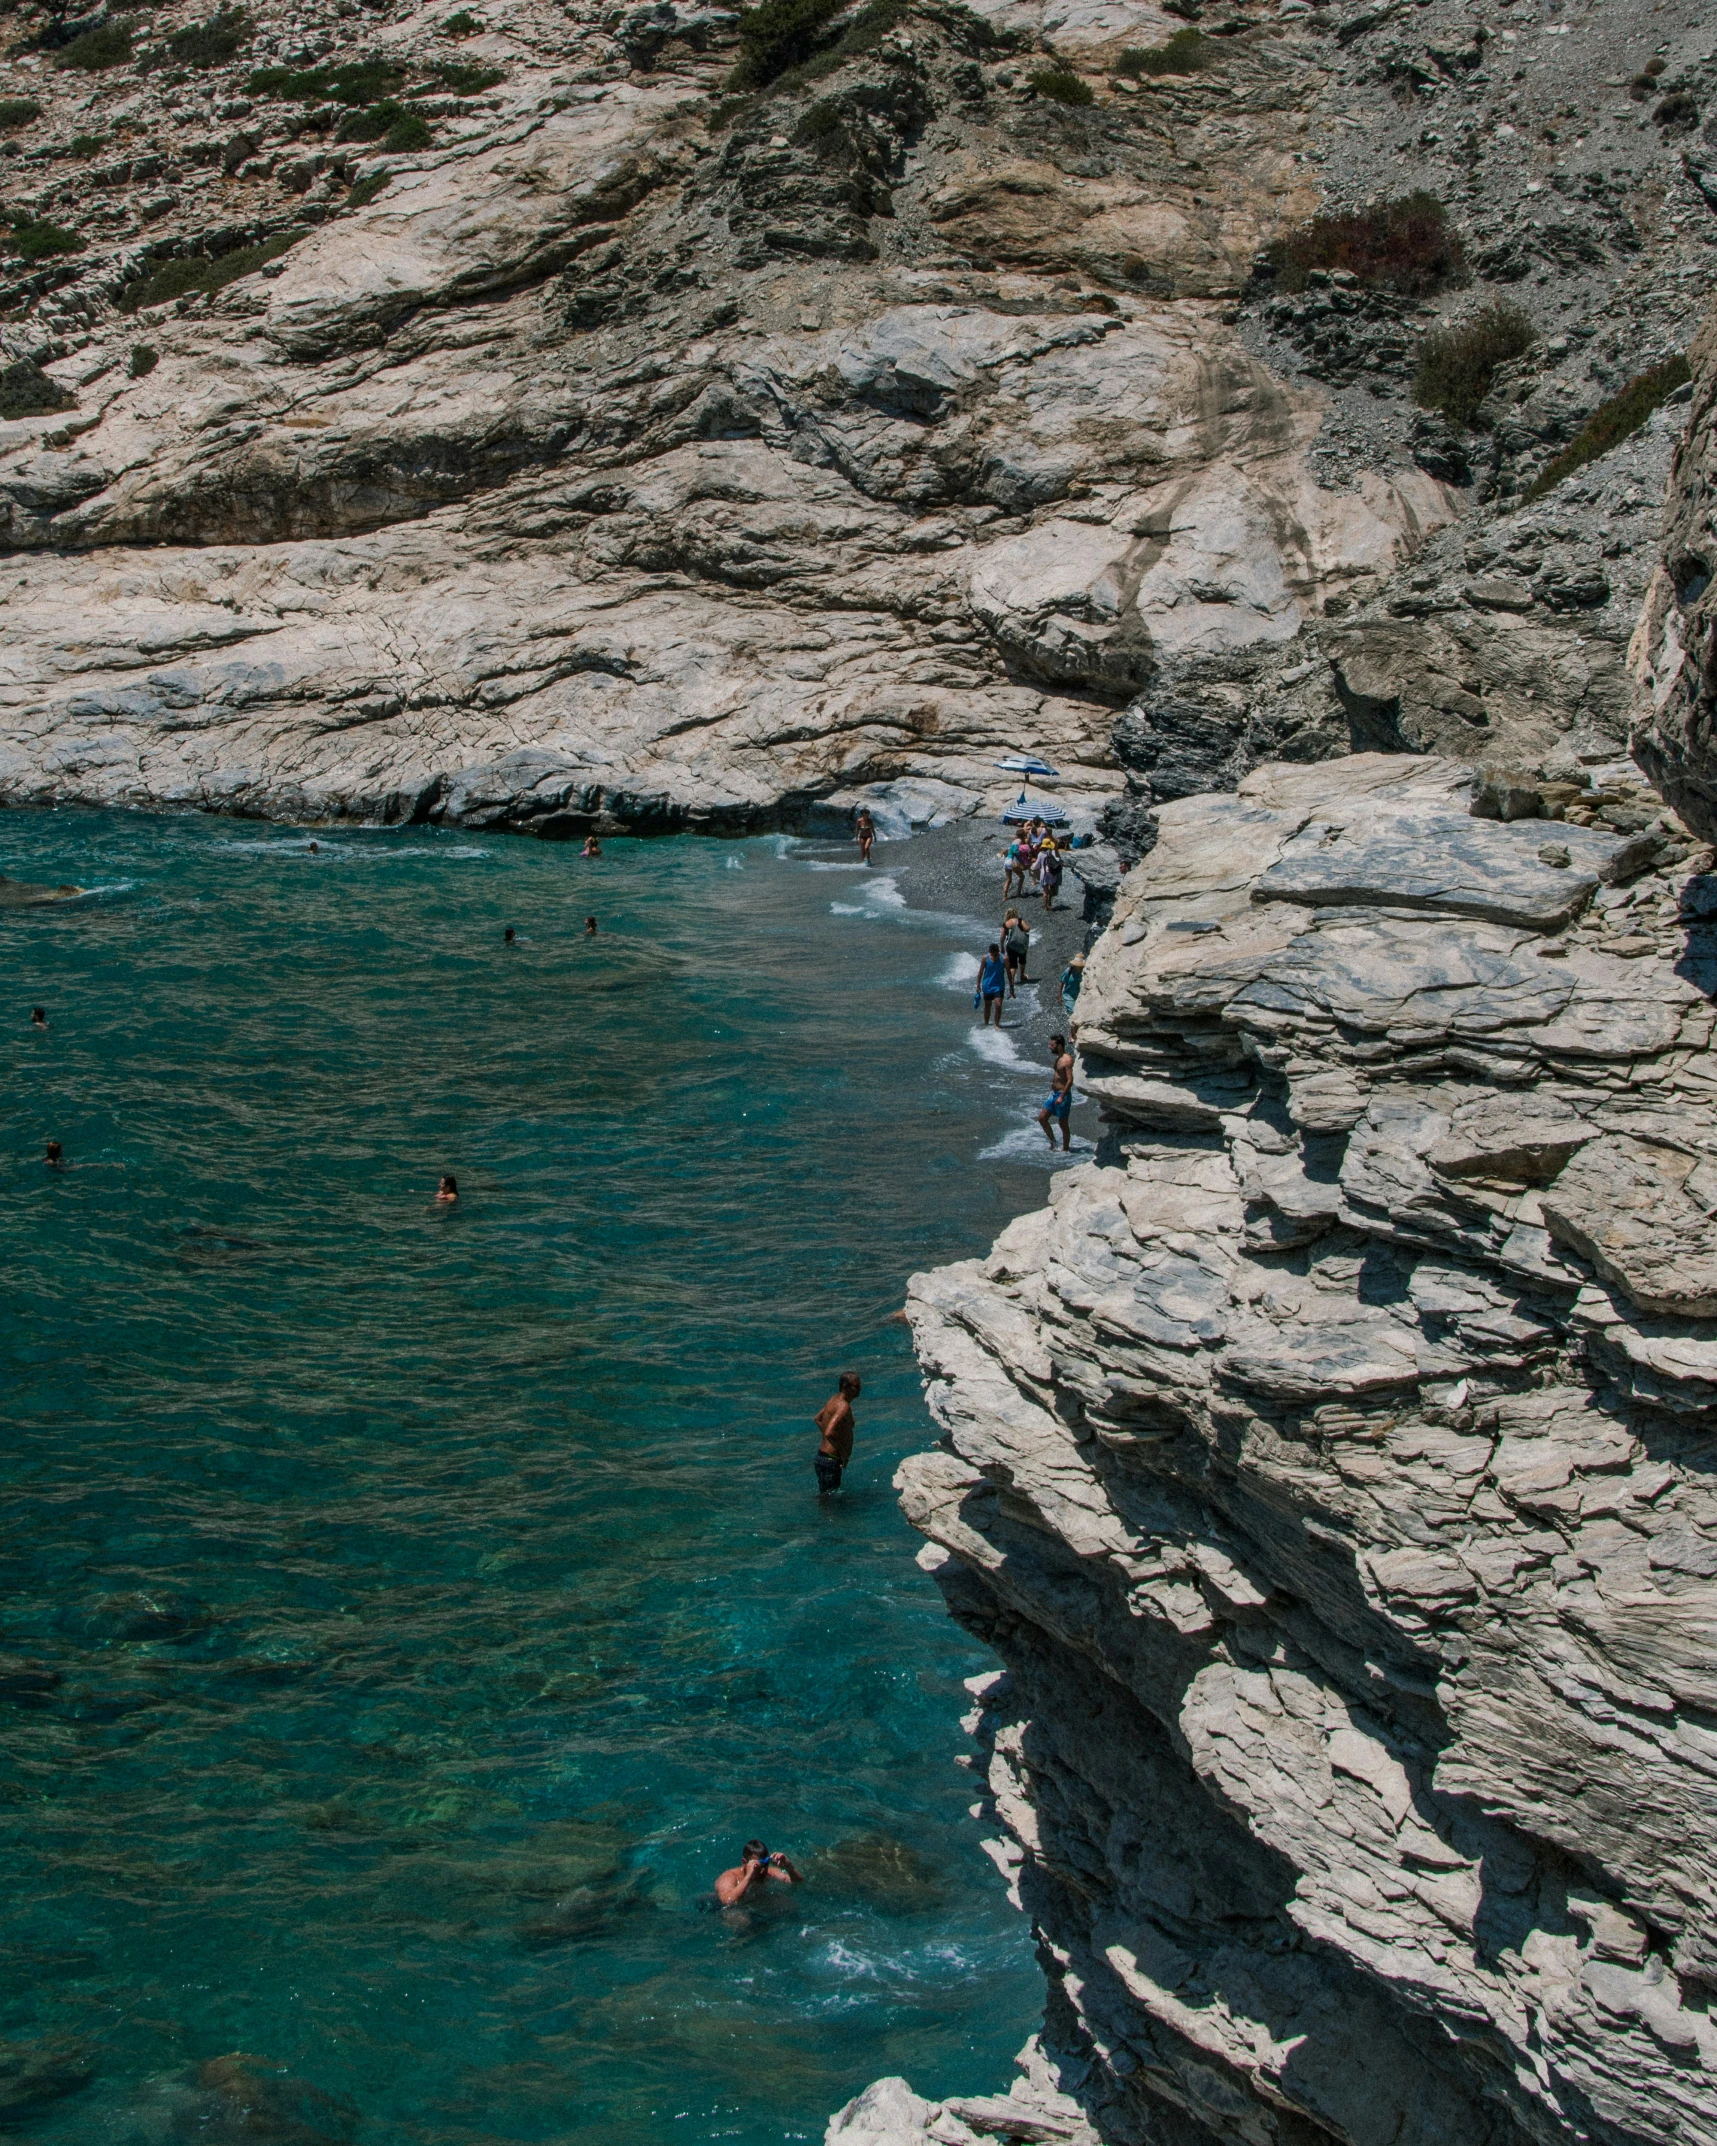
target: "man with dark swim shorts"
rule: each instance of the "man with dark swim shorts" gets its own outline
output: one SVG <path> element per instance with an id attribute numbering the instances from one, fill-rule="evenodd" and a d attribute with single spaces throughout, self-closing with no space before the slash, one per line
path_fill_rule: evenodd
<path id="1" fill-rule="evenodd" d="M 1063 1035 L 1055 1034 L 1050 1039 L 1053 1067 L 1051 1092 L 1037 1117 L 1052 1150 L 1056 1144 L 1051 1120 L 1059 1122 L 1063 1152 L 1070 1151 L 1070 1113 L 1073 1097 L 1074 1062 Z"/>
<path id="2" fill-rule="evenodd" d="M 840 1375 L 838 1390 L 814 1418 L 821 1440 L 814 1462 L 820 1495 L 826 1495 L 840 1489 L 843 1469 L 851 1462 L 855 1424 L 851 1403 L 861 1394 L 861 1382 L 857 1374 L 847 1370 Z"/>

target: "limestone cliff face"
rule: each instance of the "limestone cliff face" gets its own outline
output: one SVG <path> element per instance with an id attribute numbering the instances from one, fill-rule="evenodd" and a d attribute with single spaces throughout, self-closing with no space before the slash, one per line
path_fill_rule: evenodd
<path id="1" fill-rule="evenodd" d="M 1693 2142 L 1717 2139 L 1713 1718 L 1717 1529 L 1709 1456 L 1717 1417 L 1717 1073 L 1712 860 L 1651 797 L 1616 783 L 1590 823 L 1475 817 L 1472 776 L 1450 761 L 1366 755 L 1315 768 L 1263 767 L 1237 790 L 1165 806 L 1157 849 L 1128 878 L 1081 995 L 1081 1079 L 1110 1121 L 1099 1159 L 1056 1178 L 1050 1207 L 1013 1223 L 988 1257 L 915 1278 L 908 1306 L 942 1446 L 903 1466 L 901 1494 L 953 1614 L 1003 1657 L 972 1718 L 998 1855 L 1036 1932 L 1049 1984 L 1048 2069 L 1106 2140 L 1133 2142 Z M 898 2109 L 878 2138 L 984 2136 L 981 2122 Z"/>
<path id="2" fill-rule="evenodd" d="M 1653 577 L 1630 651 L 1637 685 L 1634 756 L 1699 833 L 1717 836 L 1717 590 L 1712 581 L 1717 568 L 1717 321 L 1711 321 L 1693 347 L 1694 399 L 1685 437 L 1676 454 L 1669 487 L 1662 560 Z"/>
<path id="3" fill-rule="evenodd" d="M 0 55 L 7 240 L 0 287 L 0 799 L 189 804 L 256 813 L 446 819 L 565 835 L 591 824 L 751 826 L 896 778 L 946 781 L 972 806 L 999 791 L 998 748 L 1043 750 L 1087 804 L 1126 787 L 1135 816 L 1271 758 L 1314 759 L 1382 743 L 1538 765 L 1612 754 L 1626 718 L 1620 652 L 1646 570 L 1631 518 L 1654 507 L 1671 438 L 1650 436 L 1521 518 L 1520 490 L 1597 402 L 1685 339 L 1713 280 L 1716 182 L 1692 120 L 1709 88 L 1698 0 L 1664 0 L 1650 36 L 1601 0 L 1575 0 L 1564 21 L 1487 27 L 1459 0 L 1376 8 L 1233 0 L 1187 73 L 1137 71 L 1200 7 L 1143 0 L 882 0 L 831 11 L 795 69 L 735 96 L 736 14 L 669 0 L 624 9 L 517 0 L 454 13 L 389 0 L 259 0 L 212 23 L 204 0 L 101 18 L 110 66 L 69 66 L 93 17 L 19 0 Z M 1425 303 L 1338 285 L 1283 295 L 1256 274 L 1260 247 L 1313 210 L 1433 187 L 1466 240 L 1474 281 Z M 1422 336 L 1489 297 L 1514 296 L 1539 340 L 1498 378 L 1478 429 L 1454 439 L 1408 396 Z M 1627 91 L 1653 50 L 1658 82 L 1672 117 Z"/>

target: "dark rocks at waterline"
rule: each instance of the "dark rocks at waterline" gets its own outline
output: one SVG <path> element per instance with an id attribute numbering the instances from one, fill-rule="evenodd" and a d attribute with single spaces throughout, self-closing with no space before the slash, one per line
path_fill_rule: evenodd
<path id="1" fill-rule="evenodd" d="M 0 1701 L 26 1706 L 45 1704 L 64 1681 L 62 1673 L 47 1664 L 12 1655 L 0 1655 Z"/>
<path id="2" fill-rule="evenodd" d="M 893 1914 L 930 1911 L 946 1899 L 946 1883 L 934 1863 L 910 1843 L 887 1834 L 869 1833 L 845 1838 L 816 1856 L 814 1874 L 818 1888 L 836 1898 L 851 1894 L 883 1912 Z"/>
<path id="3" fill-rule="evenodd" d="M 358 2129 L 358 2113 L 351 2103 L 289 2073 L 266 2058 L 235 2052 L 204 2061 L 187 2071 L 150 2081 L 115 2127 L 115 2135 L 129 2146 L 257 2146 L 349 2146 Z"/>
<path id="4" fill-rule="evenodd" d="M 94 2075 L 94 2061 L 86 2045 L 63 2037 L 49 2039 L 0 2043 L 0 2130 L 9 2130 L 29 2121 L 54 2104 L 84 2090 Z"/>
<path id="5" fill-rule="evenodd" d="M 174 1641 L 189 1639 L 207 1627 L 211 1620 L 205 1607 L 190 1597 L 164 1590 L 136 1591 L 108 1595 L 72 1613 L 67 1622 L 72 1633 L 86 1644 L 97 1646 L 125 1642 Z"/>
<path id="6" fill-rule="evenodd" d="M 654 1910 L 655 1904 L 644 1885 L 634 1874 L 614 1882 L 579 1886 L 519 1923 L 516 1933 L 520 1943 L 531 1951 L 549 1950 L 561 1945 L 604 1938 L 610 1935 L 619 1923 L 635 1915 Z"/>
<path id="7" fill-rule="evenodd" d="M 80 886 L 71 884 L 51 886 L 15 880 L 0 873 L 0 908 L 21 908 L 53 905 L 80 897 L 88 890 Z"/>

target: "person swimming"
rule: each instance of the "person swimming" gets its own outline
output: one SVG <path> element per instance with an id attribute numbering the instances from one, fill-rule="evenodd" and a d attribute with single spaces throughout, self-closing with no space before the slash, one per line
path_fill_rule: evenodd
<path id="1" fill-rule="evenodd" d="M 598 924 L 595 916 L 587 916 L 585 920 L 585 936 L 592 937 L 598 935 Z"/>
<path id="2" fill-rule="evenodd" d="M 49 1024 L 45 1009 L 39 1006 L 32 1009 L 29 1022 L 32 1027 L 45 1030 Z"/>
<path id="3" fill-rule="evenodd" d="M 68 1167 L 64 1159 L 62 1144 L 56 1140 L 47 1140 L 44 1158 L 44 1166 L 51 1170 L 62 1171 Z"/>
<path id="4" fill-rule="evenodd" d="M 458 1201 L 459 1195 L 456 1177 L 451 1174 L 444 1174 L 440 1177 L 434 1203 L 450 1205 Z"/>
<path id="5" fill-rule="evenodd" d="M 516 932 L 514 927 L 509 926 L 505 928 L 503 937 L 505 945 L 512 945 L 516 943 Z"/>
<path id="6" fill-rule="evenodd" d="M 587 859 L 600 859 L 603 854 L 600 839 L 594 831 L 587 836 L 580 855 Z"/>

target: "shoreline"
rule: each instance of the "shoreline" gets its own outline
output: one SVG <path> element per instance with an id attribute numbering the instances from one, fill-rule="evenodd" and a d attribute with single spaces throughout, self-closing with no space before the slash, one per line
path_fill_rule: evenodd
<path id="1" fill-rule="evenodd" d="M 998 820 L 977 817 L 876 844 L 874 869 L 893 875 L 911 908 L 972 915 L 985 923 L 984 939 L 974 938 L 971 948 L 974 977 L 983 948 L 1009 906 L 1018 907 L 1032 929 L 1028 982 L 1036 987 L 1036 999 L 1010 998 L 1005 1002 L 1002 1033 L 1011 1038 L 1022 1064 L 1041 1068 L 1043 1092 L 1047 1093 L 1050 1068 L 1048 1040 L 1053 1031 L 1068 1027 L 1059 981 L 1071 957 L 1085 949 L 1084 888 L 1073 867 L 1067 868 L 1055 910 L 1045 913 L 1040 896 L 1003 898 L 1001 856 L 1009 839 Z M 1089 1160 L 1096 1144 L 1095 1106 L 1079 1094 L 1077 1076 L 1072 1120 L 1075 1157 Z M 1035 1117 L 1041 1095 L 1019 1119 L 1036 1133 Z"/>

